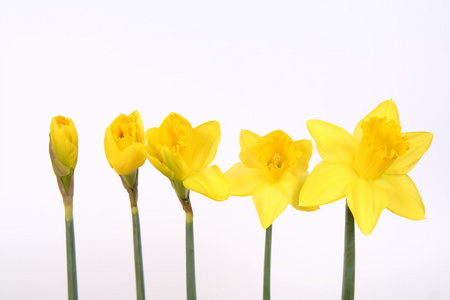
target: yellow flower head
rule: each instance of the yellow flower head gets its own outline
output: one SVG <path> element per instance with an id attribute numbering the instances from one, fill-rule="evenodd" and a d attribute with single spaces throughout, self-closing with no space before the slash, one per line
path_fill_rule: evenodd
<path id="1" fill-rule="evenodd" d="M 111 167 L 120 175 L 127 175 L 139 168 L 145 161 L 145 155 L 144 146 L 145 142 L 144 133 L 144 129 L 141 117 L 137 110 L 135 111 L 128 116 L 121 114 L 116 118 L 106 130 L 104 140 L 104 148 L 107 159 Z"/>
<path id="2" fill-rule="evenodd" d="M 264 229 L 268 228 L 273 222 L 286 208 L 289 202 L 297 209 L 312 211 L 318 207 L 298 207 L 298 195 L 308 175 L 307 170 L 312 151 L 312 143 L 307 140 L 293 141 L 291 137 L 281 130 L 275 130 L 262 137 L 250 131 L 242 130 L 240 134 L 240 143 L 241 149 L 240 156 L 241 162 L 234 165 L 225 173 L 231 184 L 231 195 L 238 196 L 252 196 L 261 224 Z"/>
<path id="3" fill-rule="evenodd" d="M 319 153 L 323 160 L 313 170 L 300 194 L 299 203 L 305 206 L 326 204 L 347 197 L 347 203 L 354 216 L 356 222 L 363 233 L 367 235 L 372 232 L 382 211 L 386 208 L 399 215 L 412 220 L 419 220 L 424 218 L 425 210 L 421 197 L 414 183 L 407 174 L 415 165 L 430 146 L 433 135 L 427 132 L 416 132 L 402 133 L 397 108 L 393 100 L 388 100 L 378 106 L 357 124 L 352 136 L 342 128 L 326 122 L 317 120 L 308 120 L 307 126 L 315 142 Z"/>
<path id="4" fill-rule="evenodd" d="M 68 175 L 75 167 L 77 162 L 78 148 L 78 137 L 76 129 L 71 119 L 60 116 L 52 118 L 50 129 L 50 145 L 51 149 L 58 159 L 58 162 L 52 157 L 52 161 L 55 172 L 59 177 Z"/>
<path id="5" fill-rule="evenodd" d="M 229 197 L 230 189 L 229 183 L 219 168 L 215 165 L 207 167 L 213 160 L 216 154 L 220 138 L 220 124 L 216 121 L 212 121 L 204 123 L 194 128 L 191 125 L 184 117 L 176 113 L 171 113 L 164 119 L 159 128 L 152 128 L 146 131 L 146 136 L 147 144 L 146 151 L 147 157 L 150 163 L 173 182 L 182 182 L 183 186 L 188 189 L 197 192 L 215 200 L 224 200 Z"/>

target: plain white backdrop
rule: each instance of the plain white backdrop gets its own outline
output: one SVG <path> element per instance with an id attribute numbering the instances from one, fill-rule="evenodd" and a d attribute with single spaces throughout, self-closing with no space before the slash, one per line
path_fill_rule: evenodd
<path id="1" fill-rule="evenodd" d="M 434 140 L 430 149 L 410 174 L 418 187 L 427 209 L 427 219 L 415 223 L 384 210 L 373 233 L 368 237 L 356 231 L 356 299 L 450 299 L 450 243 L 449 158 L 450 42 L 449 1 L 376 1 L 358 0 L 336 1 L 100 1 L 58 1 L 0 0 L 0 299 L 64 299 L 67 293 L 64 218 L 63 204 L 49 160 L 48 136 L 51 117 L 61 114 L 74 120 L 79 136 L 79 156 L 75 174 L 74 214 L 80 299 L 134 299 L 135 293 L 131 216 L 127 193 L 104 157 L 103 140 L 105 129 L 119 113 L 129 114 L 136 109 L 141 113 L 146 129 L 157 126 L 172 111 L 182 114 L 195 126 L 210 120 L 219 120 L 222 136 L 215 162 L 224 171 L 239 160 L 239 131 L 247 129 L 262 135 L 280 128 L 296 139 L 311 139 L 305 125 L 307 119 L 322 119 L 341 126 L 351 132 L 360 119 L 382 101 L 393 98 L 399 109 L 403 131 L 429 131 L 434 133 Z M 192 192 L 194 219 L 198 300 L 262 299 L 264 233 L 250 197 L 217 202 Z M 343 255 L 344 204 L 341 200 L 312 213 L 299 212 L 290 207 L 273 223 L 272 299 L 340 299 Z M 147 299 L 185 299 L 184 213 L 167 179 L 147 162 L 139 170 L 139 199 Z M 309 170 L 321 160 L 315 151 Z"/>

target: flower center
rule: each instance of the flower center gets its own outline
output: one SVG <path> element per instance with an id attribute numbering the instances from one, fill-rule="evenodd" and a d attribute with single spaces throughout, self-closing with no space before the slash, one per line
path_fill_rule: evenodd
<path id="1" fill-rule="evenodd" d="M 192 127 L 189 123 L 184 120 L 179 118 L 178 115 L 172 113 L 159 128 L 159 142 L 161 147 L 166 146 L 170 148 L 172 152 L 181 154 L 185 152 L 187 148 L 187 143 L 189 139 L 189 135 L 192 129 Z"/>
<path id="2" fill-rule="evenodd" d="M 111 130 L 119 149 L 122 151 L 129 146 L 137 142 L 137 127 L 134 118 L 130 116 L 126 116 L 122 114 L 115 119 L 111 125 Z"/>
<path id="3" fill-rule="evenodd" d="M 255 159 L 260 162 L 266 179 L 271 182 L 277 181 L 284 173 L 288 168 L 296 166 L 298 158 L 301 156 L 301 152 L 295 145 L 292 139 L 287 134 L 280 130 L 276 130 L 268 134 L 260 139 L 255 150 Z"/>
<path id="4" fill-rule="evenodd" d="M 386 117 L 382 118 L 376 117 L 372 117 L 361 125 L 363 132 L 362 138 L 354 159 L 353 166 L 359 175 L 360 176 L 367 179 L 376 179 L 385 172 L 398 157 L 405 155 L 410 146 L 406 136 L 401 134 L 401 126 L 397 124 L 394 120 L 386 121 Z"/>
<path id="5" fill-rule="evenodd" d="M 274 168 L 279 168 L 277 169 L 281 168 L 282 164 L 281 163 L 281 157 L 279 153 L 274 153 L 271 163 L 271 166 L 270 165 L 269 163 L 270 168 L 271 167 Z"/>
<path id="6" fill-rule="evenodd" d="M 70 123 L 68 119 L 62 116 L 57 116 L 55 119 L 56 123 L 60 129 L 61 127 L 62 129 L 62 126 L 66 125 L 70 125 Z"/>

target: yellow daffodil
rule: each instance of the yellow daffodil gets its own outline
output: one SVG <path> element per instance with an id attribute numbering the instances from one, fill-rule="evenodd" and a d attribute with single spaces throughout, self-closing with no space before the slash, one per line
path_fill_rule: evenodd
<path id="1" fill-rule="evenodd" d="M 415 165 L 430 146 L 433 135 L 427 132 L 416 132 L 402 133 L 400 125 L 397 107 L 392 100 L 387 100 L 378 106 L 358 123 L 354 131 L 353 136 L 340 127 L 323 121 L 311 120 L 307 122 L 307 126 L 316 144 L 319 154 L 323 160 L 315 167 L 301 191 L 299 201 L 300 205 L 323 205 L 347 196 L 347 203 L 361 231 L 366 235 L 372 232 L 382 211 L 386 208 L 398 215 L 413 220 L 422 220 L 425 215 L 425 209 L 420 195 L 414 183 L 407 174 Z"/>
<path id="2" fill-rule="evenodd" d="M 152 165 L 172 181 L 175 189 L 181 185 L 185 188 L 197 192 L 215 200 L 226 200 L 229 196 L 230 188 L 229 183 L 221 171 L 216 165 L 207 167 L 212 161 L 216 154 L 220 137 L 220 124 L 216 121 L 212 121 L 204 123 L 194 128 L 191 125 L 184 117 L 176 113 L 171 113 L 164 119 L 159 128 L 152 128 L 146 131 L 147 146 L 146 147 L 147 157 Z"/>
<path id="3" fill-rule="evenodd" d="M 311 211 L 318 207 L 298 207 L 298 195 L 308 175 L 307 169 L 312 152 L 312 143 L 308 140 L 293 141 L 291 137 L 281 130 L 275 130 L 262 137 L 247 130 L 242 130 L 239 139 L 241 149 L 240 156 L 241 162 L 232 166 L 225 174 L 231 185 L 231 195 L 238 196 L 252 196 L 254 204 L 258 213 L 262 227 L 266 230 L 273 222 L 286 208 L 289 202 L 297 209 Z"/>
<path id="4" fill-rule="evenodd" d="M 71 119 L 60 116 L 52 118 L 50 129 L 50 153 L 52 158 L 52 162 L 55 173 L 59 177 L 68 175 L 76 167 L 78 152 L 78 137 L 76 129 Z"/>
<path id="5" fill-rule="evenodd" d="M 106 130 L 104 140 L 104 148 L 107 159 L 111 167 L 120 175 L 127 175 L 134 171 L 141 166 L 142 166 L 146 159 L 144 146 L 145 142 L 143 122 L 138 111 L 135 111 L 128 116 L 121 114 L 116 118 Z"/>

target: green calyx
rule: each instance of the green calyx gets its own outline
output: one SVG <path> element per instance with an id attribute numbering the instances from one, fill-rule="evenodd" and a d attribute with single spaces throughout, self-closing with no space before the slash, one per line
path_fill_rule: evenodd
<path id="1" fill-rule="evenodd" d="M 126 175 L 120 175 L 131 190 L 133 190 L 135 187 L 137 179 L 137 169 Z"/>
<path id="2" fill-rule="evenodd" d="M 177 195 L 180 200 L 189 200 L 189 190 L 185 188 L 182 181 L 180 181 L 173 180 L 171 183 Z"/>

